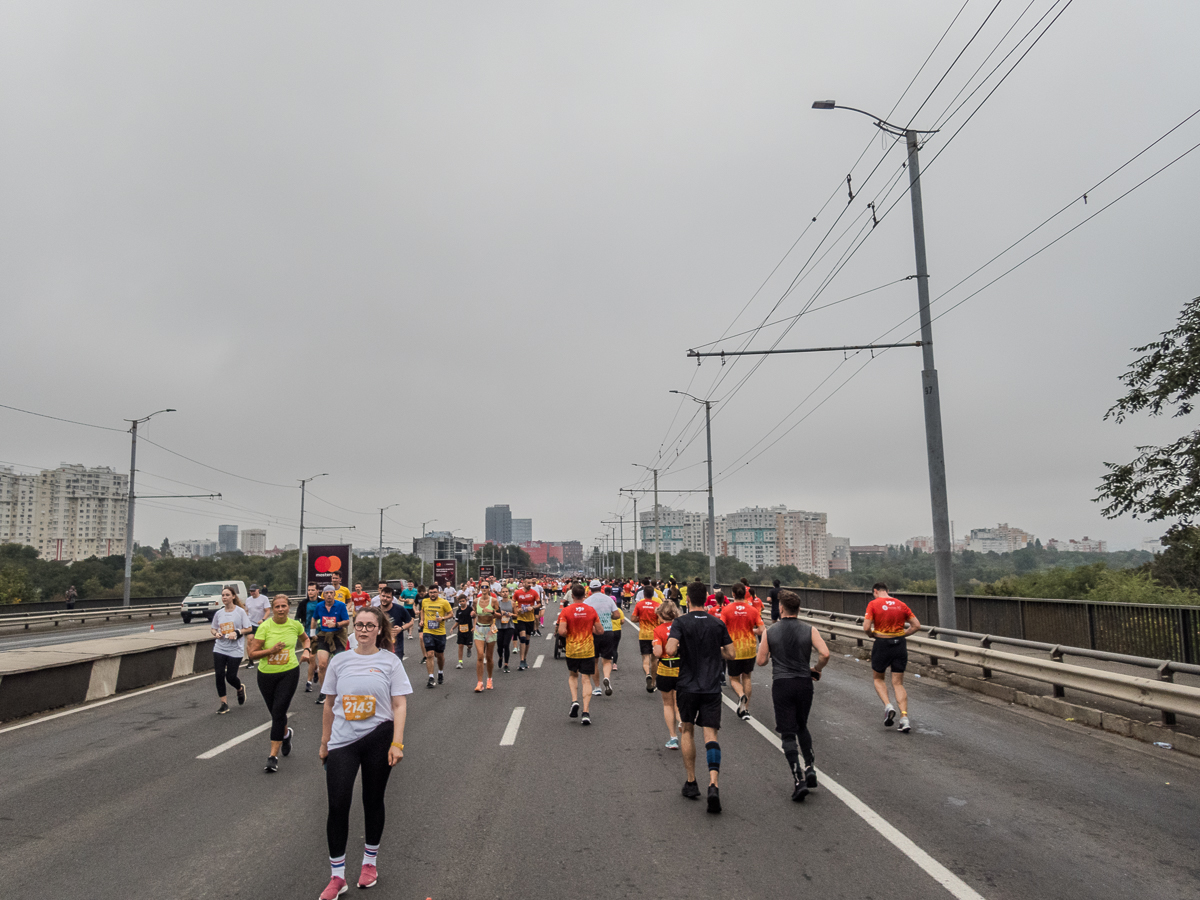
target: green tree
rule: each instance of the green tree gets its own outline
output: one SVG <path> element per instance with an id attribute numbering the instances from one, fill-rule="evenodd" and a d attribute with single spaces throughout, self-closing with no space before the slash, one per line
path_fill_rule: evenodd
<path id="1" fill-rule="evenodd" d="M 1172 519 L 1188 525 L 1200 510 L 1200 432 L 1199 428 L 1164 446 L 1138 446 L 1138 457 L 1125 464 L 1103 463 L 1109 471 L 1098 488 L 1097 502 L 1105 503 L 1103 514 L 1110 519 L 1126 514 L 1152 521 Z M 1156 417 L 1171 409 L 1173 418 L 1188 415 L 1193 411 L 1193 401 L 1200 389 L 1200 296 L 1185 305 L 1174 328 L 1162 334 L 1160 340 L 1135 348 L 1134 352 L 1144 354 L 1132 363 L 1120 379 L 1128 390 L 1104 415 L 1120 424 L 1127 416 L 1144 411 Z"/>

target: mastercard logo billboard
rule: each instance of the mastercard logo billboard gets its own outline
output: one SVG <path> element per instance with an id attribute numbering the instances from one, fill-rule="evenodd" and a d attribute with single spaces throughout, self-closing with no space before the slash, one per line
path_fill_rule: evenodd
<path id="1" fill-rule="evenodd" d="M 323 574 L 340 572 L 342 568 L 342 560 L 335 556 L 320 556 L 315 559 L 313 564 L 316 571 Z"/>

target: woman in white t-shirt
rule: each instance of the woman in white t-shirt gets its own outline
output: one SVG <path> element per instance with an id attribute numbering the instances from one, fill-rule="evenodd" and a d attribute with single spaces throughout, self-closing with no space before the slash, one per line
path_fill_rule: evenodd
<path id="1" fill-rule="evenodd" d="M 212 634 L 218 639 L 214 642 L 213 652 L 216 686 L 221 704 L 217 714 L 228 714 L 226 681 L 236 689 L 239 706 L 245 703 L 246 693 L 244 685 L 236 674 L 244 656 L 245 636 L 253 631 L 252 622 L 240 598 L 232 586 L 226 586 L 221 595 L 224 608 L 215 613 L 211 623 Z"/>
<path id="2" fill-rule="evenodd" d="M 391 768 L 403 758 L 406 696 L 413 691 L 400 659 L 394 654 L 390 621 L 378 607 L 365 607 L 354 614 L 353 629 L 357 642 L 352 651 L 333 656 L 325 673 L 322 739 L 319 754 L 325 765 L 329 806 L 327 826 L 331 879 L 320 899 L 331 900 L 346 890 L 345 856 L 354 783 L 361 768 L 365 832 L 364 856 L 358 887 L 369 888 L 377 882 L 376 858 L 385 820 L 384 796 Z"/>

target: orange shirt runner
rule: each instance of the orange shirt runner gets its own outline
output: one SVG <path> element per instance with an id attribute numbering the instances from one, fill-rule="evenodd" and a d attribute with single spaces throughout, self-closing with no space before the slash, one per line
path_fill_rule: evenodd
<path id="1" fill-rule="evenodd" d="M 751 604 L 736 600 L 721 610 L 720 617 L 726 626 L 735 647 L 735 659 L 741 660 L 754 657 L 758 650 L 758 641 L 754 629 L 762 625 L 761 615 Z"/>
<path id="2" fill-rule="evenodd" d="M 657 613 L 658 605 L 655 601 L 643 598 L 635 604 L 632 617 L 639 623 L 639 640 L 652 640 L 658 623 Z"/>
<path id="3" fill-rule="evenodd" d="M 574 603 L 561 610 L 559 621 L 565 620 L 567 624 L 567 634 L 565 640 L 566 657 L 576 659 L 590 658 L 595 656 L 593 625 L 599 621 L 598 613 L 590 606 L 584 603 Z"/>
<path id="4" fill-rule="evenodd" d="M 902 600 L 889 596 L 872 599 L 865 612 L 865 618 L 873 619 L 873 630 L 882 637 L 897 637 L 905 634 L 907 618 L 914 616 L 911 610 Z"/>
<path id="5" fill-rule="evenodd" d="M 668 677 L 678 677 L 680 673 L 678 656 L 670 658 L 664 656 L 658 660 L 656 674 Z M 660 652 L 665 653 L 665 648 L 669 635 L 671 623 L 658 624 L 653 630 L 653 644 L 660 648 Z"/>

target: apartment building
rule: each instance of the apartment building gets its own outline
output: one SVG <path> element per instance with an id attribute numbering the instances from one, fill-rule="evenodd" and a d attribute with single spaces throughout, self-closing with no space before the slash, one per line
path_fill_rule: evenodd
<path id="1" fill-rule="evenodd" d="M 88 468 L 82 465 L 64 463 L 59 468 L 34 474 L 20 474 L 9 468 L 0 468 L 0 543 L 18 543 L 36 548 L 43 559 L 74 561 L 96 556 L 124 555 L 128 502 L 128 476 L 107 467 Z"/>
<path id="2" fill-rule="evenodd" d="M 826 532 L 827 514 L 797 510 L 787 510 L 776 513 L 776 543 L 779 561 L 779 565 L 793 565 L 801 572 L 823 578 L 829 578 L 829 562 L 828 537 Z"/>
<path id="3" fill-rule="evenodd" d="M 266 533 L 265 529 L 244 529 L 241 533 L 241 550 L 244 554 L 254 556 L 261 556 L 266 554 Z"/>

